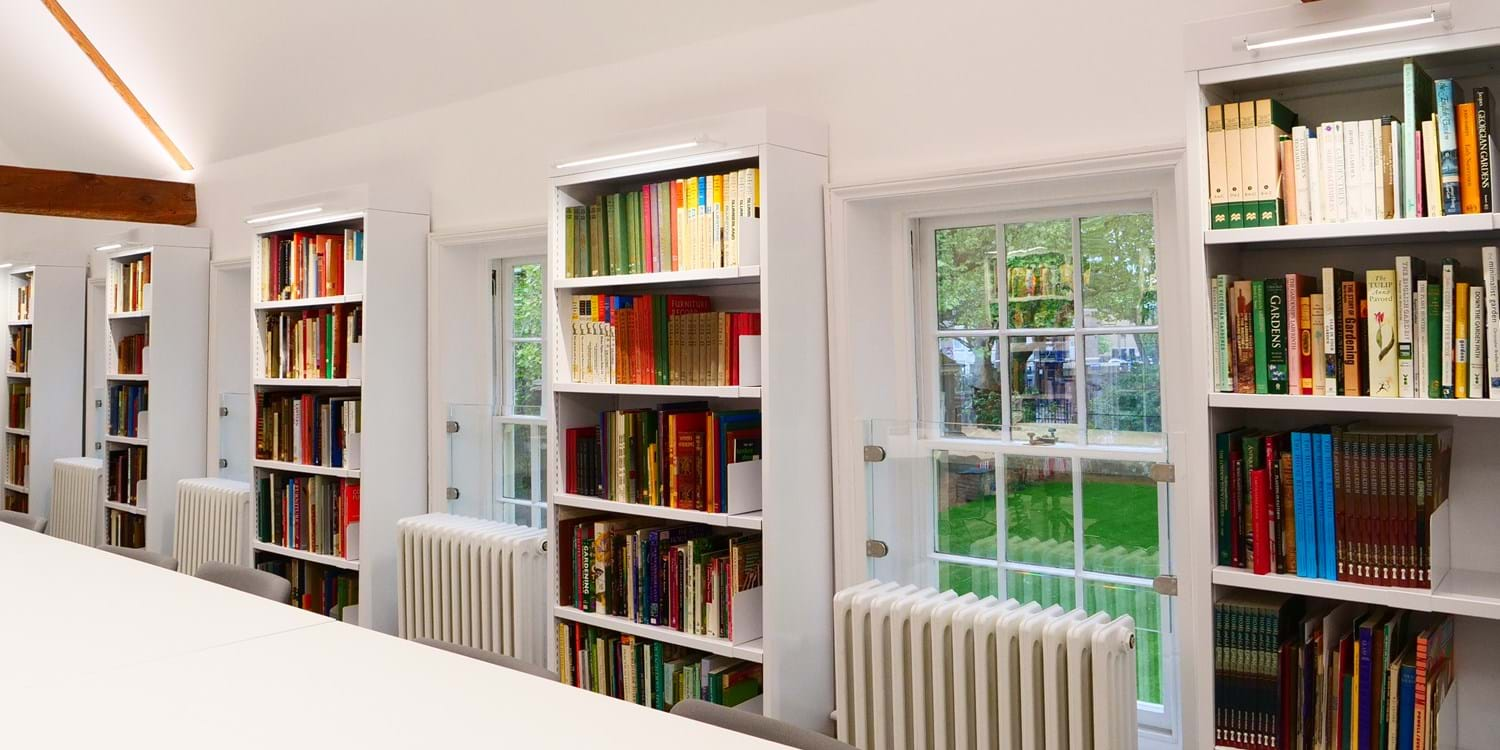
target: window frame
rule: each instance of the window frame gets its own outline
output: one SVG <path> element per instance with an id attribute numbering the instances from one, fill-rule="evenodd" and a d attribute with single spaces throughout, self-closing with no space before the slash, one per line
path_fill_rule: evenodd
<path id="1" fill-rule="evenodd" d="M 548 266 L 545 255 L 526 255 L 497 258 L 491 262 L 493 310 L 494 405 L 491 427 L 492 438 L 498 447 L 498 463 L 492 474 L 491 502 L 494 509 L 493 517 L 514 523 L 518 509 L 526 507 L 530 527 L 543 529 L 546 525 L 548 467 L 542 453 L 547 441 L 546 394 L 548 347 L 543 335 L 528 337 L 515 335 L 514 301 L 515 297 L 514 272 L 518 266 L 535 265 L 540 269 L 542 304 L 546 304 Z M 538 343 L 542 350 L 543 402 L 537 415 L 517 414 L 515 408 L 516 387 L 514 347 L 520 343 Z M 506 441 L 506 427 L 526 428 L 530 431 L 529 453 L 532 475 L 529 498 L 515 498 L 504 495 L 500 489 L 506 478 L 513 475 L 508 464 L 511 458 Z"/>

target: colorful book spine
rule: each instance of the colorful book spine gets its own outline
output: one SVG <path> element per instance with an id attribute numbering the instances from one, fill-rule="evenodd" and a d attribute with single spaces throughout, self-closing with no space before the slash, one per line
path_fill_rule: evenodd
<path id="1" fill-rule="evenodd" d="M 1435 82 L 1437 125 L 1439 148 L 1439 172 L 1443 211 L 1443 215 L 1456 215 L 1462 212 L 1460 189 L 1458 138 L 1456 123 L 1456 107 L 1462 97 L 1460 89 L 1452 79 L 1441 79 Z"/>
<path id="2" fill-rule="evenodd" d="M 1368 340 L 1368 392 L 1371 397 L 1398 398 L 1397 333 L 1397 321 L 1396 270 L 1372 270 L 1366 272 L 1367 310 L 1366 328 Z"/>
<path id="3" fill-rule="evenodd" d="M 1210 229 L 1230 229 L 1227 183 L 1226 139 L 1224 129 L 1224 105 L 1214 104 L 1208 106 L 1206 112 L 1207 156 L 1209 191 Z"/>
<path id="4" fill-rule="evenodd" d="M 1245 226 L 1245 205 L 1243 171 L 1242 163 L 1243 153 L 1241 142 L 1240 109 L 1239 104 L 1231 102 L 1223 105 L 1223 123 L 1225 162 L 1226 205 L 1228 228 L 1240 228 Z"/>
<path id="5" fill-rule="evenodd" d="M 1493 120 L 1493 97 L 1488 87 L 1477 87 L 1474 91 L 1474 100 L 1476 111 L 1476 128 L 1478 183 L 1481 213 L 1490 213 L 1494 211 L 1494 202 L 1492 138 Z"/>
<path id="6" fill-rule="evenodd" d="M 1456 308 L 1456 280 L 1458 261 L 1447 257 L 1442 261 L 1441 306 L 1441 398 L 1455 398 L 1455 378 L 1456 348 L 1455 344 L 1456 324 L 1455 318 Z"/>
<path id="7" fill-rule="evenodd" d="M 1288 394 L 1290 390 L 1290 354 L 1288 342 L 1289 310 L 1286 282 L 1285 278 L 1273 277 L 1264 281 L 1264 298 L 1266 302 L 1265 328 L 1266 344 L 1267 392 L 1273 394 Z"/>
<path id="8" fill-rule="evenodd" d="M 1268 304 L 1266 290 L 1266 282 L 1262 280 L 1252 280 L 1253 313 L 1254 378 L 1255 393 L 1262 394 L 1270 393 L 1268 319 Z"/>
<path id="9" fill-rule="evenodd" d="M 1477 214 L 1481 211 L 1476 105 L 1472 102 L 1456 103 L 1455 114 L 1458 148 L 1459 183 L 1460 205 L 1463 214 Z"/>

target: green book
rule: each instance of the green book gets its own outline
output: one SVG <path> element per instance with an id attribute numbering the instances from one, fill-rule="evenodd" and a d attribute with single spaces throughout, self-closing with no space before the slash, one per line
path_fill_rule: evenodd
<path id="1" fill-rule="evenodd" d="M 627 273 L 622 243 L 623 233 L 621 222 L 621 194 L 611 194 L 605 197 L 606 244 L 605 249 L 607 259 L 608 275 L 614 275 Z"/>
<path id="2" fill-rule="evenodd" d="M 1268 329 L 1267 316 L 1266 282 L 1262 280 L 1253 280 L 1252 285 L 1253 329 L 1255 348 L 1255 393 L 1260 394 L 1270 393 L 1269 385 L 1267 333 Z"/>
<path id="3" fill-rule="evenodd" d="M 594 276 L 606 275 L 608 273 L 605 235 L 604 208 L 604 202 L 602 198 L 596 198 L 589 206 L 588 211 L 589 233 L 589 275 Z"/>
<path id="4" fill-rule="evenodd" d="M 640 240 L 640 194 L 637 190 L 625 194 L 622 209 L 624 213 L 622 224 L 624 241 L 627 256 L 626 265 L 627 273 L 644 273 L 644 265 L 641 251 L 642 247 Z"/>
<path id="5" fill-rule="evenodd" d="M 1289 367 L 1287 345 L 1287 299 L 1285 278 L 1275 277 L 1264 281 L 1266 303 L 1266 320 L 1267 378 L 1268 392 L 1274 394 L 1287 394 L 1289 390 Z"/>
<path id="6" fill-rule="evenodd" d="M 1442 397 L 1441 387 L 1442 355 L 1442 288 L 1440 284 L 1428 283 L 1426 287 L 1427 291 L 1426 341 L 1427 357 L 1426 377 L 1427 383 L 1427 397 L 1435 399 Z"/>

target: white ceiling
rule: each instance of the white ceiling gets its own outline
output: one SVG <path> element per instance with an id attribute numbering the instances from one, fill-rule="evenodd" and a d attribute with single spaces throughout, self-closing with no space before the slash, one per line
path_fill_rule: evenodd
<path id="1" fill-rule="evenodd" d="M 679 40 L 712 38 L 868 0 L 760 0 L 738 3 L 673 0 L 62 0 L 64 7 L 193 162 L 201 165 L 425 109 L 512 85 L 678 46 Z M 173 165 L 38 0 L 0 0 L 0 163 L 139 176 L 173 175 Z"/>

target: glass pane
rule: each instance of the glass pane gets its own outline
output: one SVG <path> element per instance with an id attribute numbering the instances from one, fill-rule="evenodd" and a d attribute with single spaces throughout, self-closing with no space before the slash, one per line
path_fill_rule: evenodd
<path id="1" fill-rule="evenodd" d="M 1085 610 L 1091 614 L 1103 611 L 1115 617 L 1129 615 L 1134 619 L 1136 627 L 1136 648 L 1138 700 L 1145 703 L 1163 704 L 1163 636 L 1161 630 L 1163 599 L 1150 588 L 1092 581 L 1084 581 Z"/>
<path id="2" fill-rule="evenodd" d="M 1063 458 L 1006 455 L 1005 460 L 1006 560 L 1062 568 L 1072 568 L 1074 564 L 1073 511 L 1073 488 L 1071 459 Z"/>
<path id="3" fill-rule="evenodd" d="M 1093 571 L 1150 578 L 1159 574 L 1159 485 L 1149 478 L 1150 462 L 1084 459 L 1082 463 L 1084 550 L 1084 568 Z"/>
<path id="4" fill-rule="evenodd" d="M 997 551 L 995 489 L 995 467 L 992 455 L 972 455 L 947 451 L 934 451 L 933 458 L 935 475 L 937 552 L 991 560 L 996 559 Z"/>
<path id="5" fill-rule="evenodd" d="M 939 562 L 937 590 L 952 590 L 961 596 L 972 592 L 981 598 L 988 596 L 999 596 L 998 570 L 991 566 L 976 566 L 945 562 Z"/>
<path id="6" fill-rule="evenodd" d="M 1011 418 L 1013 435 L 1017 440 L 1026 439 L 1028 432 L 1040 436 L 1053 436 L 1064 442 L 1077 442 L 1079 436 L 1075 398 L 1074 367 L 1074 338 L 1066 336 L 1010 337 L 1010 356 Z"/>
<path id="7" fill-rule="evenodd" d="M 1088 439 L 1089 443 L 1145 446 L 1163 446 L 1158 334 L 1107 334 L 1085 337 L 1088 405 Z"/>
<path id="8" fill-rule="evenodd" d="M 537 474 L 533 472 L 532 455 L 532 440 L 533 434 L 531 425 L 501 424 L 501 451 L 500 472 L 497 478 L 499 483 L 497 497 L 502 498 L 530 500 L 533 496 L 532 483 Z"/>
<path id="9" fill-rule="evenodd" d="M 447 486 L 458 491 L 458 497 L 448 501 L 448 513 L 461 516 L 491 518 L 487 497 L 491 464 L 489 454 L 491 407 L 484 404 L 448 404 L 447 419 L 458 423 L 458 430 L 445 435 L 448 453 L 448 467 Z"/>
<path id="10" fill-rule="evenodd" d="M 516 415 L 541 416 L 542 370 L 542 344 L 538 342 L 512 343 L 513 379 L 511 413 Z"/>
<path id="11" fill-rule="evenodd" d="M 992 225 L 935 230 L 937 278 L 937 320 L 939 330 L 998 329 L 998 298 L 995 280 L 997 244 L 996 228 Z"/>
<path id="12" fill-rule="evenodd" d="M 1066 611 L 1075 608 L 1075 579 L 1069 577 L 1035 573 L 1026 571 L 1008 570 L 1006 574 L 1007 596 L 1022 603 L 1037 602 L 1045 608 L 1057 603 Z"/>
<path id="13" fill-rule="evenodd" d="M 1000 426 L 1003 422 L 1003 401 L 1000 364 L 999 339 L 995 337 L 943 337 L 938 339 L 940 412 L 946 424 Z"/>
<path id="14" fill-rule="evenodd" d="M 1005 225 L 1005 236 L 1007 279 L 1007 303 L 1009 327 L 1013 329 L 1036 328 L 1064 328 L 1073 326 L 1073 248 L 1071 219 Z"/>
<path id="15" fill-rule="evenodd" d="M 502 500 L 497 502 L 497 518 L 505 522 L 525 526 L 532 526 L 532 506 L 509 503 Z"/>
<path id="16" fill-rule="evenodd" d="M 543 282 L 542 267 L 540 263 L 530 263 L 515 265 L 511 270 L 512 308 L 512 338 L 540 338 L 542 334 L 542 312 Z"/>
<path id="17" fill-rule="evenodd" d="M 1080 222 L 1084 296 L 1084 327 L 1129 326 L 1149 326 L 1157 324 L 1157 286 L 1153 218 L 1150 212 L 1082 218 Z"/>

